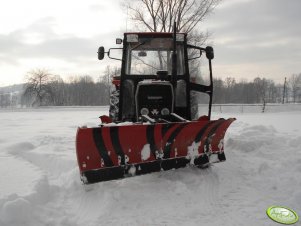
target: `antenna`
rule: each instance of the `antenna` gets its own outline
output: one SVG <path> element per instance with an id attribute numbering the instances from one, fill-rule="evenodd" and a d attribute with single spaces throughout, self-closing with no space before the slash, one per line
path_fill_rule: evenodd
<path id="1" fill-rule="evenodd" d="M 127 10 L 126 21 L 126 31 L 127 33 L 127 29 L 128 19 L 128 12 L 129 6 L 127 6 Z"/>
<path id="2" fill-rule="evenodd" d="M 177 55 L 176 38 L 176 22 L 174 22 L 173 31 L 173 46 L 172 63 L 172 79 L 170 80 L 175 81 L 176 81 L 177 71 Z"/>

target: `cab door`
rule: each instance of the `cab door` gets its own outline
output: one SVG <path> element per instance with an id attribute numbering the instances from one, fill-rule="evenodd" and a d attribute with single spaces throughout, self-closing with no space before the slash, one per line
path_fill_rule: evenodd
<path id="1" fill-rule="evenodd" d="M 211 118 L 211 110 L 213 93 L 212 70 L 212 66 L 211 62 L 214 57 L 213 48 L 209 46 L 205 48 L 197 47 L 198 46 L 187 45 L 187 50 L 189 73 L 189 90 L 188 90 L 190 98 L 190 103 L 191 119 L 193 120 L 205 115 Z"/>

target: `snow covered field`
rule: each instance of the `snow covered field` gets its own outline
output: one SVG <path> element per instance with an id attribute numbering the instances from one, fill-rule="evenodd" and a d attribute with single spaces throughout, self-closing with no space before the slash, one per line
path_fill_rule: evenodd
<path id="1" fill-rule="evenodd" d="M 83 187 L 79 178 L 75 152 L 75 134 L 78 125 L 98 125 L 98 116 L 107 112 L 107 107 L 94 107 L 92 108 L 51 108 L 11 111 L 13 110 L 0 110 L 0 219 L 0 226 L 88 226 L 111 225 L 164 225 L 247 226 L 262 225 L 266 226 L 278 225 L 267 217 L 265 211 L 270 205 L 281 205 L 291 207 L 301 216 L 301 110 L 274 113 L 213 113 L 213 118 L 226 117 L 236 117 L 237 121 L 231 125 L 225 138 L 226 162 L 215 164 L 204 170 L 190 167 L 120 180 L 100 183 Z"/>

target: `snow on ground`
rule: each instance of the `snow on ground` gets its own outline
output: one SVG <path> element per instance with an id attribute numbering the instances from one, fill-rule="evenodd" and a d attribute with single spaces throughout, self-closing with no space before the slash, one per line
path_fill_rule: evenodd
<path id="1" fill-rule="evenodd" d="M 278 225 L 267 217 L 265 211 L 270 205 L 281 205 L 291 207 L 301 216 L 301 110 L 276 113 L 213 113 L 213 118 L 226 117 L 236 117 L 237 119 L 230 127 L 225 138 L 225 149 L 227 161 L 202 170 L 190 167 L 120 180 L 105 182 L 87 186 L 81 184 L 78 172 L 75 151 L 75 137 L 77 125 L 93 126 L 98 124 L 98 116 L 106 113 L 107 108 L 103 107 L 91 108 L 51 108 L 23 110 L 0 110 L 0 122 L 1 126 L 0 141 L 0 226 L 65 226 L 134 225 L 204 225 L 209 226 Z"/>

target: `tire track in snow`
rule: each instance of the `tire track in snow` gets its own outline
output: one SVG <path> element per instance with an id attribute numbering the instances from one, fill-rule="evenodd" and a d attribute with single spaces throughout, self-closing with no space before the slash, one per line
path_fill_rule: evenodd
<path id="1" fill-rule="evenodd" d="M 43 171 L 45 177 L 49 183 L 57 188 L 56 195 L 52 200 L 45 200 L 43 207 L 39 210 L 45 215 L 49 214 L 55 216 L 54 218 L 62 218 L 62 215 L 59 210 L 64 210 L 64 214 L 65 218 L 60 220 L 69 226 L 68 219 L 76 219 L 86 225 L 87 221 L 91 226 L 94 218 L 95 220 L 100 212 L 96 211 L 103 209 L 104 204 L 102 194 L 94 195 L 93 192 L 85 192 L 84 187 L 81 183 L 79 177 L 74 152 L 74 162 L 68 158 L 64 158 L 64 152 L 63 148 L 67 146 L 66 144 L 71 145 L 74 143 L 69 142 L 70 138 L 55 137 L 47 135 L 49 136 L 43 136 L 35 137 L 36 146 L 32 145 L 33 148 L 24 152 L 20 149 L 22 143 L 15 145 L 13 152 L 13 154 L 34 165 Z M 36 191 L 39 196 L 43 193 L 42 189 Z M 54 220 L 51 225 L 56 225 L 60 221 Z M 55 150 L 59 145 L 63 146 L 59 150 Z M 73 223 L 69 225 L 83 225 Z M 58 213 L 54 210 L 58 209 Z"/>
<path id="2" fill-rule="evenodd" d="M 237 131 L 233 132 L 233 130 L 227 134 L 230 138 L 226 148 L 227 152 L 227 160 L 223 166 L 224 170 L 220 175 L 228 180 L 221 183 L 220 187 L 223 188 L 222 193 L 223 198 L 222 203 L 224 214 L 232 218 L 233 224 L 224 223 L 227 225 L 259 225 L 266 220 L 265 209 L 275 201 L 270 194 L 272 183 L 266 181 L 272 181 L 265 173 L 270 172 L 272 177 L 276 173 L 272 169 L 280 168 L 279 163 L 279 157 L 275 153 L 281 153 L 283 148 L 285 148 L 289 142 L 290 138 L 284 134 L 278 133 L 272 126 L 252 126 L 240 123 L 236 128 Z M 267 187 L 270 183 L 271 185 Z"/>
<path id="3" fill-rule="evenodd" d="M 130 178 L 126 179 L 122 182 L 110 182 L 117 184 L 110 189 L 113 194 L 117 192 L 117 200 L 119 197 L 119 207 L 114 204 L 113 196 L 109 197 L 108 211 L 109 215 L 103 214 L 100 223 L 111 225 L 118 224 L 122 217 L 124 225 L 177 225 L 181 224 L 186 225 L 188 221 L 190 225 L 198 225 L 205 222 L 208 226 L 212 221 L 212 217 L 220 207 L 219 192 L 219 179 L 216 172 L 211 169 L 186 168 L 175 171 L 162 172 L 135 178 Z M 130 190 L 133 191 L 137 190 L 136 185 L 140 190 L 150 191 L 150 194 L 143 197 L 142 200 L 135 200 L 135 197 L 131 197 Z M 146 215 L 142 222 L 141 218 L 136 219 L 136 215 Z M 147 216 L 148 211 L 152 212 L 152 216 Z M 102 202 L 101 197 L 94 195 Z M 157 202 L 153 201 L 155 194 Z M 128 197 L 124 197 L 123 194 L 127 194 Z M 161 207 L 155 210 L 155 206 Z M 96 189 L 101 187 L 95 186 Z M 169 192 L 164 189 L 168 188 Z M 140 206 L 144 208 L 141 210 Z"/>
<path id="4" fill-rule="evenodd" d="M 79 225 L 87 225 L 89 226 L 102 224 L 104 222 L 99 221 L 99 217 L 105 215 L 111 215 L 108 211 L 108 206 L 112 200 L 111 185 L 96 184 L 88 185 L 83 185 L 80 183 L 76 183 L 75 187 L 70 188 L 66 189 L 71 191 L 70 193 L 66 192 L 64 195 L 66 200 L 65 206 L 66 206 L 68 210 L 68 214 L 74 218 Z"/>
<path id="5" fill-rule="evenodd" d="M 57 225 L 72 226 L 76 225 L 72 217 L 66 213 L 65 209 L 61 205 L 62 196 L 60 188 L 58 186 L 50 185 L 48 180 L 46 176 L 37 182 L 37 183 L 31 194 L 27 195 L 20 196 L 15 194 L 10 196 L 5 200 L 1 200 L 0 205 L 0 225 L 7 226 L 29 226 L 36 225 L 34 226 Z"/>
<path id="6" fill-rule="evenodd" d="M 225 225 L 238 226 L 245 225 L 244 221 L 236 218 L 235 214 L 231 205 L 231 200 L 235 200 L 236 195 L 241 191 L 240 187 L 235 181 L 235 173 L 231 172 L 233 176 L 231 180 L 234 179 L 231 183 L 233 187 L 229 190 L 225 187 L 227 183 L 229 172 L 225 172 L 226 166 L 222 165 L 226 163 L 220 163 L 214 164 L 204 171 L 205 172 L 201 171 L 201 174 L 204 174 L 203 181 L 200 185 L 200 189 L 204 194 L 204 202 L 202 203 L 206 209 L 205 214 L 196 222 L 201 222 L 208 226 Z M 226 192 L 226 197 L 224 196 Z"/>
<path id="7" fill-rule="evenodd" d="M 72 149 L 74 142 L 70 137 L 60 137 L 52 136 L 46 135 L 48 136 L 40 136 L 32 138 L 33 142 L 20 142 L 8 147 L 9 153 L 30 163 L 41 169 L 44 173 L 48 175 L 49 179 L 53 179 L 56 180 L 62 174 L 71 170 L 77 166 L 75 157 L 74 153 Z M 72 150 L 73 152 L 68 152 L 68 150 Z M 72 155 L 72 158 L 69 156 Z"/>
<path id="8" fill-rule="evenodd" d="M 64 159 L 64 153 L 56 152 L 53 151 L 54 146 L 51 145 L 53 140 L 49 135 L 46 139 L 42 140 L 37 146 L 33 144 L 38 142 L 35 138 L 33 142 L 22 142 L 16 143 L 7 147 L 8 153 L 27 164 L 32 165 L 34 169 L 38 170 L 41 176 L 37 178 L 29 195 L 21 196 L 15 195 L 1 201 L 0 210 L 0 215 L 3 222 L 0 221 L 0 225 L 12 225 L 16 226 L 21 225 L 35 225 L 39 226 L 46 225 L 56 225 L 73 226 L 78 225 L 73 221 L 75 213 L 69 214 L 65 207 L 65 202 L 73 188 L 66 190 L 62 184 L 66 181 L 61 181 L 66 179 L 66 174 L 70 174 L 77 163 L 70 165 L 71 160 Z M 23 212 L 27 214 L 20 214 L 17 218 L 15 215 L 16 212 Z M 32 175 L 25 175 L 25 177 L 32 179 Z M 76 178 L 67 178 L 67 180 L 72 180 Z M 61 171 L 65 169 L 65 173 Z M 27 209 L 31 209 L 28 213 Z"/>

